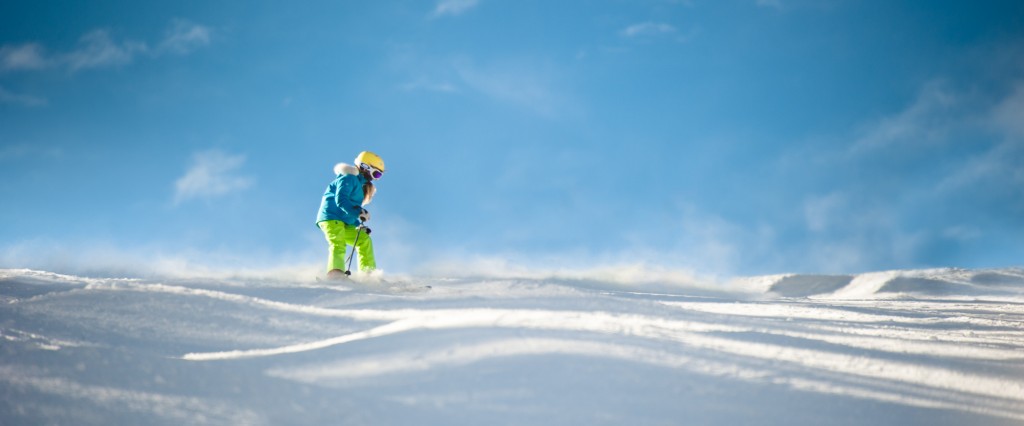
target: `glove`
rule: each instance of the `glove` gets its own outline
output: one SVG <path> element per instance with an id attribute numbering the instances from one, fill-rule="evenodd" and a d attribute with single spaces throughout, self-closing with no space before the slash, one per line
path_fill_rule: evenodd
<path id="1" fill-rule="evenodd" d="M 363 209 L 362 213 L 360 213 L 359 218 L 361 222 L 365 222 L 370 220 L 370 212 L 367 210 Z"/>

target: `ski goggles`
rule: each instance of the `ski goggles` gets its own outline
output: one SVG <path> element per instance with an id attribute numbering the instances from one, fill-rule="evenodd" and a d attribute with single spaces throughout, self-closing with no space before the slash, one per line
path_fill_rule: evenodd
<path id="1" fill-rule="evenodd" d="M 369 173 L 371 177 L 375 180 L 379 179 L 383 176 L 383 172 L 372 166 L 364 164 L 364 166 Z"/>

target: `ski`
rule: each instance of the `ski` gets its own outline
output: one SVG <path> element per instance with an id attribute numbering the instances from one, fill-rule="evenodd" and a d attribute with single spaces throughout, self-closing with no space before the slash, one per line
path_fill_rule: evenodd
<path id="1" fill-rule="evenodd" d="M 400 293 L 419 293 L 431 290 L 433 287 L 429 285 L 412 284 L 403 282 L 391 282 L 383 280 L 375 282 L 360 282 L 349 277 L 333 278 L 329 278 L 319 275 L 315 277 L 316 282 L 326 284 L 335 284 L 353 290 L 372 293 L 385 293 L 389 294 Z"/>

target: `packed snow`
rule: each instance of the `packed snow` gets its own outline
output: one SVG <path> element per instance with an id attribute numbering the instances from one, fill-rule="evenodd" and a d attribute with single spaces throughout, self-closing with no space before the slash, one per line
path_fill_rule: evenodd
<path id="1" fill-rule="evenodd" d="M 242 425 L 313 424 L 378 425 L 624 424 L 635 425 L 721 424 L 810 425 L 1024 425 L 1024 270 L 939 269 L 843 275 L 776 275 L 696 284 L 660 283 L 630 284 L 628 277 L 611 280 L 533 275 L 447 278 L 398 277 L 343 283 L 257 278 L 120 279 L 73 276 L 30 270 L 0 270 L 0 424 L 219 424 Z"/>

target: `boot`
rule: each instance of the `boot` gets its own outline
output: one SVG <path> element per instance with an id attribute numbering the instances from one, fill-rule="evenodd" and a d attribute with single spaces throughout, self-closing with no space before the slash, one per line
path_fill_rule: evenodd
<path id="1" fill-rule="evenodd" d="M 329 271 L 328 271 L 326 276 L 328 280 L 341 280 L 346 278 L 346 274 L 342 270 L 338 269 L 333 269 Z"/>

